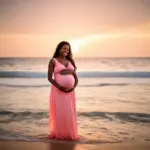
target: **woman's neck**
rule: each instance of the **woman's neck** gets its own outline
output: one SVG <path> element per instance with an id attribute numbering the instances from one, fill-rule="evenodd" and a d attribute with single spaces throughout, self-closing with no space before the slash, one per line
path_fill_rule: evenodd
<path id="1" fill-rule="evenodd" d="M 66 59 L 66 57 L 61 55 L 59 55 L 58 58 L 62 59 Z"/>

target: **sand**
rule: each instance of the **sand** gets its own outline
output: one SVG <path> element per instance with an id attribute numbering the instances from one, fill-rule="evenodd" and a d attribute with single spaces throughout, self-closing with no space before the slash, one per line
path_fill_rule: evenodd
<path id="1" fill-rule="evenodd" d="M 111 143 L 93 144 L 81 144 L 66 142 L 65 143 L 61 142 L 34 142 L 16 141 L 0 141 L 0 150 L 150 150 L 150 141 L 134 141 L 118 143 Z"/>

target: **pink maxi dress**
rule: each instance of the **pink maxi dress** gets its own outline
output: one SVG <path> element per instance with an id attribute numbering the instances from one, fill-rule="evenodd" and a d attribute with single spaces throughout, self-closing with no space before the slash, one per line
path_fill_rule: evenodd
<path id="1" fill-rule="evenodd" d="M 72 92 L 66 93 L 62 91 L 61 91 L 53 85 L 51 85 L 50 97 L 49 104 L 49 110 L 50 108 L 49 115 L 49 123 L 50 133 L 49 138 L 53 138 L 63 140 L 79 140 L 78 132 L 77 127 L 76 108 L 76 102 L 75 91 L 73 90 Z M 72 87 L 74 84 L 75 80 L 73 76 L 74 75 L 60 75 L 60 71 L 64 69 L 69 69 L 74 70 L 74 69 L 73 65 L 69 62 L 69 65 L 66 67 L 62 64 L 56 59 L 54 58 L 55 61 L 54 76 L 55 81 L 60 85 L 64 86 L 65 87 Z"/>

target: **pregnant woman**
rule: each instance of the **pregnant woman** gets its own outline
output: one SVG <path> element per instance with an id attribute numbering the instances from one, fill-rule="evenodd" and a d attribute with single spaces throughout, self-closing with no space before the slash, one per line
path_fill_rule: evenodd
<path id="1" fill-rule="evenodd" d="M 78 132 L 77 128 L 76 109 L 76 105 L 75 90 L 74 90 L 78 83 L 78 79 L 76 73 L 76 68 L 75 63 L 72 57 L 71 47 L 69 43 L 65 41 L 63 41 L 58 44 L 53 57 L 50 61 L 48 69 L 48 79 L 51 83 L 52 85 L 51 87 L 49 109 L 50 107 L 49 121 L 50 133 L 49 138 L 52 138 L 64 140 L 79 140 Z"/>

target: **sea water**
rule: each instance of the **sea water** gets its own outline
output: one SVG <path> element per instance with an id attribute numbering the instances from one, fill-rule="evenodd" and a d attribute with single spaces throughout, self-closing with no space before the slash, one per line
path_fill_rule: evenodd
<path id="1" fill-rule="evenodd" d="M 150 141 L 150 58 L 74 58 L 77 66 L 77 72 L 79 79 L 79 83 L 76 89 L 77 117 L 79 134 L 81 138 L 85 142 L 97 143 L 102 142 L 115 142 L 129 140 L 141 140 Z M 47 79 L 47 75 L 48 65 L 50 58 L 0 58 L 0 139 L 7 140 L 15 140 L 36 141 L 48 136 L 50 131 L 49 130 L 48 121 L 50 85 L 49 81 Z"/>

